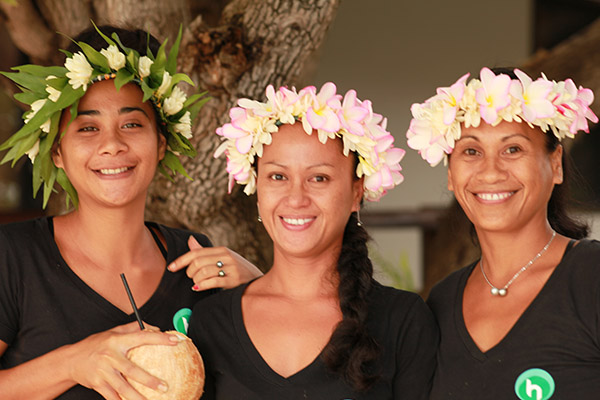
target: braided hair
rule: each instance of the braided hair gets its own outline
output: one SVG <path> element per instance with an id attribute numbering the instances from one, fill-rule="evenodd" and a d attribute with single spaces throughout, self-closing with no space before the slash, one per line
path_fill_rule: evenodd
<path id="1" fill-rule="evenodd" d="M 338 260 L 337 269 L 339 277 L 338 295 L 343 318 L 338 324 L 322 354 L 322 358 L 329 370 L 340 376 L 357 391 L 364 391 L 370 388 L 378 379 L 378 375 L 374 374 L 372 364 L 378 357 L 380 353 L 379 347 L 373 338 L 367 333 L 366 322 L 368 311 L 368 296 L 373 287 L 373 267 L 368 255 L 367 243 L 369 236 L 365 229 L 358 225 L 358 219 L 356 213 L 352 213 L 345 228 L 341 252 Z"/>

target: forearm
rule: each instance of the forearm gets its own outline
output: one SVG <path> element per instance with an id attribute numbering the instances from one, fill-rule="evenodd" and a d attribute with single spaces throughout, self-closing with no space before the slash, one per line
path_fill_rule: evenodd
<path id="1" fill-rule="evenodd" d="M 67 345 L 59 348 L 39 357 L 15 367 L 4 370 L 0 370 L 0 386 L 2 389 L 2 399 L 54 399 L 76 384 L 70 376 L 71 361 L 75 358 L 71 355 L 72 349 L 72 345 Z"/>

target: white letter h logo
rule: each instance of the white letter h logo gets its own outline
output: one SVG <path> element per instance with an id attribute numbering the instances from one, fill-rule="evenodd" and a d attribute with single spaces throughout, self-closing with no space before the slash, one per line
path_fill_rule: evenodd
<path id="1" fill-rule="evenodd" d="M 542 389 L 539 385 L 535 384 L 532 384 L 531 380 L 530 379 L 526 379 L 526 392 L 530 399 L 534 399 L 532 395 L 533 395 L 534 390 L 536 394 L 535 399 L 536 400 L 542 400 L 543 393 Z"/>

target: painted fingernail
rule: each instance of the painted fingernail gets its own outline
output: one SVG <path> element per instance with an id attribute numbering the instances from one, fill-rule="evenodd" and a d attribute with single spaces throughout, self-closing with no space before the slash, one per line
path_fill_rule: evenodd
<path id="1" fill-rule="evenodd" d="M 192 288 L 193 291 L 199 291 L 200 289 L 198 285 L 194 285 Z"/>

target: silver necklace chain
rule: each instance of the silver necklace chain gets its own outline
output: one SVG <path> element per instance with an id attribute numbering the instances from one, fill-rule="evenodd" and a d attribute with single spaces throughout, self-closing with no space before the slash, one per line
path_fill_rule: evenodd
<path id="1" fill-rule="evenodd" d="M 507 283 L 503 288 L 499 288 L 494 286 L 489 280 L 484 270 L 483 265 L 483 257 L 480 261 L 480 268 L 483 276 L 485 280 L 491 288 L 490 293 L 495 296 L 499 296 L 503 297 L 507 295 L 509 286 L 518 278 L 518 276 L 534 263 L 537 259 L 541 257 L 549 247 L 557 233 L 553 230 L 552 235 L 550 239 L 540 252 L 539 252 L 527 263 L 518 271 L 515 274 Z"/>

